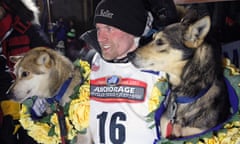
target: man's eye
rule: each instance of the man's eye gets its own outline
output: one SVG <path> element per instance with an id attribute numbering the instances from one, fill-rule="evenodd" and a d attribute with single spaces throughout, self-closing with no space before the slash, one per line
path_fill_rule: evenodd
<path id="1" fill-rule="evenodd" d="M 21 77 L 27 77 L 30 73 L 26 71 L 24 71 L 23 73 L 22 71 Z"/>
<path id="2" fill-rule="evenodd" d="M 110 32 L 114 29 L 113 28 L 108 26 L 107 28 L 106 26 L 106 30 L 109 32 Z"/>

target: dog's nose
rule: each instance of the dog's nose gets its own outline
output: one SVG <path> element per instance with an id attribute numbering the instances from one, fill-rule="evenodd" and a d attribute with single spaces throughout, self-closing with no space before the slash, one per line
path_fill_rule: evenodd
<path id="1" fill-rule="evenodd" d="M 13 93 L 11 91 L 7 91 L 6 93 L 6 97 L 10 99 L 14 98 L 13 97 Z"/>
<path id="2" fill-rule="evenodd" d="M 128 55 L 127 56 L 129 61 L 132 61 L 136 56 L 135 51 L 133 52 L 128 53 Z"/>
<path id="3" fill-rule="evenodd" d="M 6 93 L 6 97 L 9 99 L 12 99 L 13 95 L 9 93 Z"/>

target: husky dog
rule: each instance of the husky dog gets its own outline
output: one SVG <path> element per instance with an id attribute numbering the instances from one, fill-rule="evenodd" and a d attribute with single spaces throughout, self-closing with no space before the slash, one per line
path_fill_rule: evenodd
<path id="1" fill-rule="evenodd" d="M 230 104 L 228 96 L 227 88 L 224 82 L 220 47 L 216 47 L 208 38 L 210 33 L 211 22 L 209 16 L 204 16 L 195 21 L 184 19 L 180 22 L 167 26 L 161 31 L 153 35 L 153 39 L 149 44 L 137 49 L 135 58 L 133 60 L 133 64 L 141 68 L 167 72 L 169 76 L 170 90 L 164 102 L 166 109 L 161 116 L 160 123 L 161 136 L 169 138 L 176 138 L 198 134 L 212 128 L 225 121 L 230 116 Z"/>
<path id="2" fill-rule="evenodd" d="M 72 62 L 67 58 L 56 51 L 49 48 L 43 47 L 39 47 L 32 49 L 26 53 L 22 56 L 14 56 L 10 59 L 15 62 L 14 72 L 16 76 L 16 78 L 13 84 L 9 90 L 9 94 L 12 99 L 21 103 L 25 100 L 33 96 L 37 96 L 41 98 L 51 98 L 57 94 L 61 89 L 64 83 L 71 78 L 71 80 L 65 92 L 60 100 L 58 98 L 60 106 L 63 106 L 72 99 L 69 98 L 73 93 L 76 86 L 82 82 L 82 77 L 81 73 L 79 69 L 75 68 Z M 86 140 L 81 137 L 83 136 L 78 135 L 78 143 L 87 143 Z M 51 114 L 50 108 L 46 112 Z"/>
<path id="3" fill-rule="evenodd" d="M 43 98 L 49 98 L 57 94 L 64 82 L 70 78 L 73 78 L 68 88 L 64 94 L 60 102 L 62 106 L 63 105 L 70 100 L 69 97 L 72 93 L 75 86 L 81 82 L 81 75 L 79 71 L 74 69 L 74 65 L 70 60 L 63 56 L 59 54 L 55 51 L 49 48 L 39 47 L 40 48 L 35 48 L 31 50 L 22 56 L 15 56 L 11 57 L 11 61 L 15 62 L 14 72 L 16 76 L 16 79 L 10 89 L 10 94 L 11 98 L 18 102 L 22 102 L 28 98 L 33 96 L 37 96 Z"/>

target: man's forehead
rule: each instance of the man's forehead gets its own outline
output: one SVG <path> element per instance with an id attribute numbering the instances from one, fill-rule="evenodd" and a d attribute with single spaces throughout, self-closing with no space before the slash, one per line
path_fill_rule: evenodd
<path id="1" fill-rule="evenodd" d="M 96 27 L 99 28 L 115 28 L 115 27 L 105 24 L 101 23 L 96 23 Z"/>

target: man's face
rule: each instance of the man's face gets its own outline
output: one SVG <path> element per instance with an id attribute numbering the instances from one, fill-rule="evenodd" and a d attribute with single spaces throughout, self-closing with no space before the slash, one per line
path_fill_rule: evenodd
<path id="1" fill-rule="evenodd" d="M 128 53 L 135 50 L 136 48 L 136 46 L 134 42 L 134 36 L 125 32 L 122 31 L 117 28 L 103 24 L 97 23 L 96 26 L 97 30 L 97 34 L 99 45 L 100 45 L 103 58 L 107 60 L 120 59 L 126 57 Z"/>

